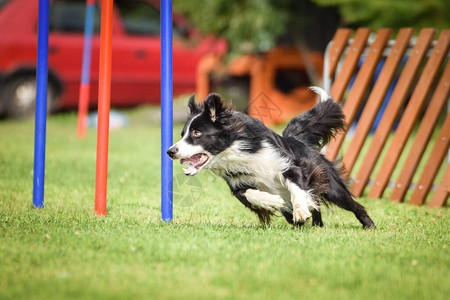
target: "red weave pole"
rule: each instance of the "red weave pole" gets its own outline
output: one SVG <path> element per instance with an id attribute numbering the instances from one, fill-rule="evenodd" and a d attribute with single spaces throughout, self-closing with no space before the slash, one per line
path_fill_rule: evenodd
<path id="1" fill-rule="evenodd" d="M 97 150 L 96 176 L 95 199 L 95 215 L 102 216 L 106 215 L 107 174 L 108 148 L 109 126 L 110 96 L 111 74 L 112 23 L 113 5 L 113 0 L 102 0 L 101 21 L 100 52 L 99 77 L 98 112 Z"/>
<path id="2" fill-rule="evenodd" d="M 86 134 L 86 123 L 89 106 L 89 90 L 90 92 L 89 84 L 80 84 L 79 93 L 78 119 L 77 124 L 77 135 L 79 138 L 83 138 Z"/>

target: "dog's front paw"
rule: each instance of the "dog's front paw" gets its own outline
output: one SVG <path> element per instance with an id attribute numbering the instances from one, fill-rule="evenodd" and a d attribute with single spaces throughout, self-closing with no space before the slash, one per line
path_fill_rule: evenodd
<path id="1" fill-rule="evenodd" d="M 301 207 L 298 205 L 296 205 L 293 210 L 293 219 L 294 223 L 302 223 L 306 222 L 306 220 L 312 216 L 311 212 L 307 209 L 305 209 Z"/>

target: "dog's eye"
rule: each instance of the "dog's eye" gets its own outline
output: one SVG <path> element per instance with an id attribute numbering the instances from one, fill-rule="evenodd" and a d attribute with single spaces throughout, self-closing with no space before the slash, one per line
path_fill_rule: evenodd
<path id="1" fill-rule="evenodd" d="M 194 137 L 196 138 L 199 137 L 200 137 L 202 133 L 198 131 L 194 130 L 193 130 L 191 134 L 193 138 Z"/>

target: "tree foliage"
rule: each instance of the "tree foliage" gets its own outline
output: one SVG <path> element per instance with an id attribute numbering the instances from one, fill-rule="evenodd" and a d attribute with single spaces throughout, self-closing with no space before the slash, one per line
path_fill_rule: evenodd
<path id="1" fill-rule="evenodd" d="M 327 41 L 331 38 L 337 24 L 336 15 L 333 11 L 339 10 L 341 17 L 341 26 L 359 27 L 363 26 L 375 29 L 382 27 L 389 27 L 395 29 L 402 27 L 412 27 L 416 28 L 427 27 L 446 28 L 450 27 L 450 8 L 449 0 L 305 0 L 174 0 L 174 10 L 179 12 L 185 16 L 201 31 L 206 34 L 210 33 L 224 37 L 229 41 L 231 53 L 265 51 L 274 46 L 281 35 L 300 36 L 300 39 L 293 39 L 302 41 L 321 38 Z M 316 41 L 317 49 L 323 48 L 323 41 Z"/>
<path id="2" fill-rule="evenodd" d="M 385 27 L 396 29 L 403 27 L 421 28 L 425 27 L 446 28 L 450 28 L 450 0 L 365 0 L 312 0 L 321 6 L 337 6 L 343 20 L 346 24 L 354 27 L 363 26 L 375 29 Z"/>
<path id="3" fill-rule="evenodd" d="M 211 33 L 222 36 L 228 39 L 231 49 L 236 51 L 263 51 L 269 49 L 274 45 L 275 37 L 283 33 L 289 14 L 286 10 L 277 5 L 276 1 L 266 0 L 193 0 L 188 1 L 180 0 L 174 0 L 174 9 L 187 17 L 198 29 L 204 33 Z"/>

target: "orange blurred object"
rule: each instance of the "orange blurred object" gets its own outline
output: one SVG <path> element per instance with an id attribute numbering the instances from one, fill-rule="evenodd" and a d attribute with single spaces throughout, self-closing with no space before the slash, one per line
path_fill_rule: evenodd
<path id="1" fill-rule="evenodd" d="M 290 47 L 277 47 L 262 55 L 244 55 L 234 60 L 225 67 L 218 56 L 205 56 L 200 62 L 197 71 L 197 95 L 199 99 L 204 99 L 211 92 L 210 85 L 210 74 L 213 72 L 224 73 L 230 76 L 250 76 L 250 81 L 248 105 L 248 112 L 250 116 L 260 119 L 264 124 L 268 125 L 280 123 L 287 121 L 298 114 L 307 110 L 313 106 L 317 100 L 316 95 L 308 90 L 311 83 L 308 79 L 308 68 L 312 67 L 317 74 L 321 77 L 323 66 L 323 55 L 316 52 L 301 53 L 298 49 Z M 277 86 L 277 82 L 280 72 L 286 72 L 287 75 L 292 74 L 305 77 L 302 84 L 285 91 L 280 90 Z M 305 59 L 309 59 L 307 66 Z"/>

